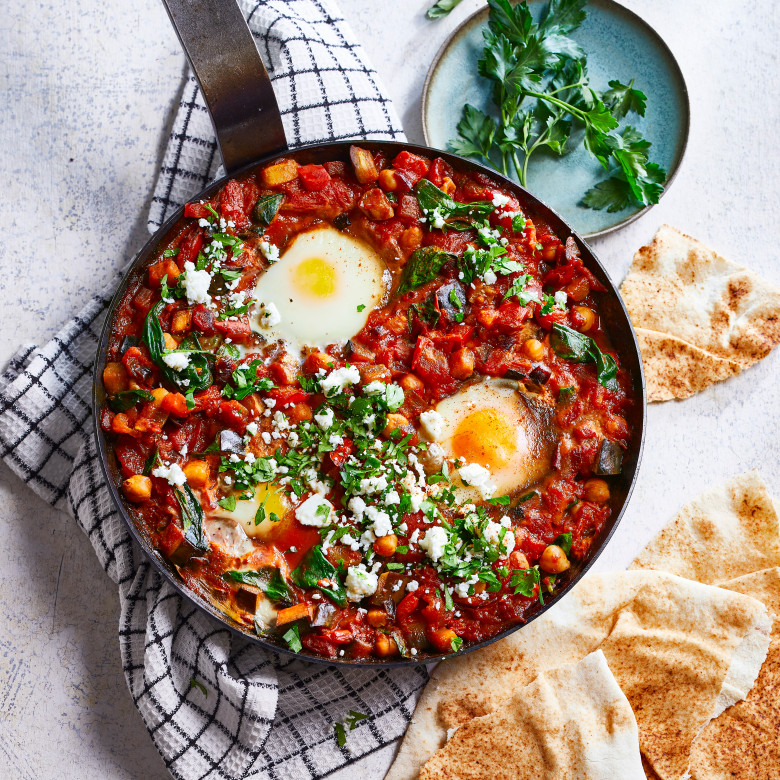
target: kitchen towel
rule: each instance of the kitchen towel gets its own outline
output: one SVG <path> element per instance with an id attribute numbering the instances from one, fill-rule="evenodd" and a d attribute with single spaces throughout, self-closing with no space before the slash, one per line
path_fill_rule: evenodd
<path id="1" fill-rule="evenodd" d="M 182 597 L 151 566 L 116 513 L 100 467 L 91 415 L 92 364 L 115 279 L 104 295 L 97 296 L 45 346 L 28 345 L 19 350 L 0 379 L 0 456 L 40 497 L 74 517 L 89 538 L 107 574 L 118 584 L 121 607 L 119 638 L 123 666 L 130 693 L 170 773 L 181 780 L 259 778 L 352 777 L 363 771 L 353 764 L 401 736 L 428 675 L 425 668 L 367 669 L 313 665 L 264 651 L 233 634 Z M 270 0 L 240 3 L 271 76 L 291 146 L 336 139 L 366 137 L 404 140 L 398 119 L 376 76 L 336 6 L 328 0 Z M 211 123 L 195 79 L 188 77 L 157 183 L 149 221 L 151 231 L 214 177 L 219 160 Z M 339 746 L 333 724 L 346 719 L 350 710 L 367 715 Z"/>

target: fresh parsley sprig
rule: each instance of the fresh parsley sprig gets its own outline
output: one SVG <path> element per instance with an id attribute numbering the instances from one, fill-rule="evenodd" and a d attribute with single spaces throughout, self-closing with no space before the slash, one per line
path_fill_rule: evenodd
<path id="1" fill-rule="evenodd" d="M 631 125 L 619 131 L 619 121 L 631 113 L 644 116 L 647 98 L 630 80 L 628 86 L 616 80 L 609 81 L 610 89 L 600 94 L 590 86 L 585 51 L 569 36 L 585 19 L 586 0 L 551 0 L 540 22 L 535 24 L 526 1 L 513 6 L 509 0 L 489 0 L 490 14 L 488 29 L 483 32 L 484 50 L 478 64 L 479 74 L 493 82 L 492 98 L 498 116 L 494 118 L 467 103 L 458 126 L 459 137 L 450 141 L 450 149 L 463 156 L 479 158 L 509 176 L 513 169 L 522 185 L 526 185 L 530 158 L 542 148 L 556 155 L 565 155 L 575 143 L 574 130 L 582 130 L 582 144 L 610 175 L 584 194 L 582 203 L 591 208 L 618 211 L 631 205 L 643 206 L 658 202 L 667 174 L 661 167 L 649 160 L 650 143 Z"/>

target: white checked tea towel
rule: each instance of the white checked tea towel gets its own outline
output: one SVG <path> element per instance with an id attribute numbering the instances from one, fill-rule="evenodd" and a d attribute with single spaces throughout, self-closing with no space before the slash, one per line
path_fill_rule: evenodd
<path id="1" fill-rule="evenodd" d="M 26 346 L 16 354 L 0 380 L 0 456 L 40 497 L 73 516 L 90 539 L 107 574 L 118 584 L 121 609 L 119 636 L 123 666 L 130 693 L 170 773 L 181 780 L 261 778 L 306 780 L 333 774 L 345 778 L 354 776 L 353 763 L 401 736 L 428 675 L 424 667 L 382 670 L 312 665 L 267 653 L 233 634 L 178 595 L 152 567 L 134 543 L 114 508 L 100 468 L 91 422 L 92 365 L 111 287 L 105 296 L 97 296 L 45 346 Z M 291 146 L 349 137 L 404 139 L 396 114 L 338 9 L 328 0 L 270 0 L 240 3 L 271 75 Z M 157 184 L 149 224 L 152 230 L 214 176 L 219 158 L 211 124 L 194 77 L 189 77 Z M 337 745 L 333 726 L 352 710 L 370 715 L 349 733 L 346 747 Z"/>

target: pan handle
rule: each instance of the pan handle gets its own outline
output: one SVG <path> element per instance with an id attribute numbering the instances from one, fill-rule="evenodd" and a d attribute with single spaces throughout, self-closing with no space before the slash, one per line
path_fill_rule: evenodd
<path id="1" fill-rule="evenodd" d="M 235 0 L 163 0 L 171 21 L 198 80 L 212 119 L 225 168 L 229 175 L 254 160 L 288 149 L 279 109 L 268 74 L 259 54 L 253 37 Z"/>

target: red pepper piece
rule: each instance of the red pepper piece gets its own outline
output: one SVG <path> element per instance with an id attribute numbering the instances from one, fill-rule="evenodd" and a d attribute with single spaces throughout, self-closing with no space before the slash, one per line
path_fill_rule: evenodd
<path id="1" fill-rule="evenodd" d="M 305 188 L 310 191 L 317 191 L 321 190 L 331 181 L 331 177 L 327 170 L 321 165 L 311 164 L 299 167 L 298 171 L 298 175 Z"/>

